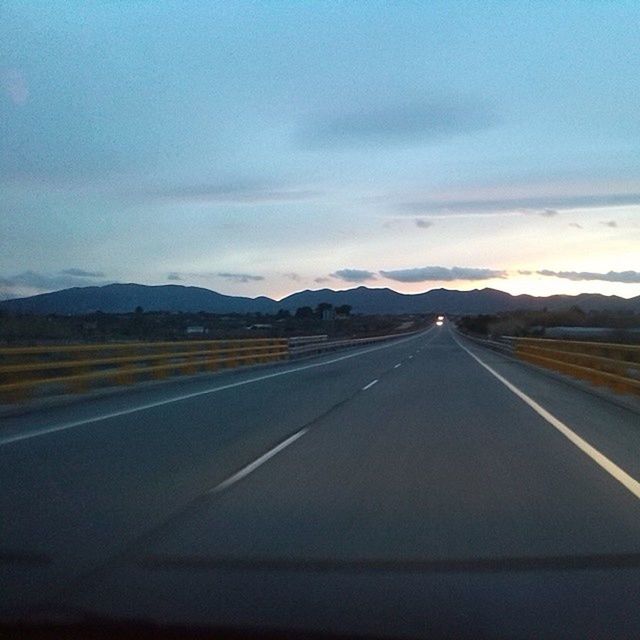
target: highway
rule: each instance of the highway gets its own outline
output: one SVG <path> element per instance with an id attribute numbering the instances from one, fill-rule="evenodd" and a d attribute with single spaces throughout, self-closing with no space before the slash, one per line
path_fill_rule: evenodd
<path id="1" fill-rule="evenodd" d="M 422 637 L 640 637 L 640 415 L 466 341 L 448 324 L 393 342 L 255 369 L 229 372 L 3 418 L 0 439 L 0 614 L 27 617 L 65 611 L 167 622 Z"/>

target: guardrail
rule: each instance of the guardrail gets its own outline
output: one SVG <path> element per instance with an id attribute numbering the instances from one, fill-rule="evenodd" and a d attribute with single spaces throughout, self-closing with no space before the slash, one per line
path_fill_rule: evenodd
<path id="1" fill-rule="evenodd" d="M 288 343 L 290 347 L 309 344 L 314 343 L 320 343 L 328 341 L 328 335 L 324 334 L 320 335 L 299 336 L 292 337 L 288 339 Z"/>
<path id="2" fill-rule="evenodd" d="M 0 348 L 0 401 L 15 402 L 27 398 L 36 388 L 64 392 L 82 392 L 92 385 L 119 384 L 128 384 L 144 378 L 159 379 L 178 374 L 192 374 L 201 371 L 213 371 L 222 368 L 280 360 L 288 358 L 288 344 L 286 339 L 251 339 L 247 340 L 235 340 L 81 345 L 38 347 Z"/>
<path id="3" fill-rule="evenodd" d="M 355 346 L 359 346 L 411 335 L 415 332 L 408 332 L 406 333 L 390 334 L 382 336 L 376 336 L 365 338 L 355 338 L 330 341 L 326 340 L 326 335 L 324 341 L 320 340 L 291 344 L 290 342 L 289 351 L 291 357 L 306 355 Z"/>
<path id="4" fill-rule="evenodd" d="M 21 347 L 0 347 L 0 403 L 12 403 L 25 400 L 36 392 L 57 393 L 82 392 L 93 386 L 124 385 L 145 379 L 162 379 L 172 375 L 191 374 L 246 365 L 271 362 L 320 353 L 346 347 L 362 345 L 409 335 L 405 333 L 365 338 L 329 341 L 327 335 L 302 336 L 286 339 L 260 339 L 118 343 L 84 345 Z"/>
<path id="5" fill-rule="evenodd" d="M 640 394 L 640 346 L 610 343 L 528 338 L 511 338 L 514 354 L 522 360 L 582 379 L 596 385 L 607 386 L 618 392 Z"/>
<path id="6" fill-rule="evenodd" d="M 513 353 L 514 345 L 507 341 L 501 341 L 505 339 L 486 338 L 482 338 L 476 335 L 464 332 L 457 331 L 466 338 L 487 348 L 504 353 L 511 354 Z"/>
<path id="7" fill-rule="evenodd" d="M 524 361 L 577 378 L 598 386 L 606 386 L 618 392 L 640 394 L 640 345 L 632 345 L 612 343 L 504 336 L 499 339 L 484 339 L 464 332 L 465 337 L 488 348 L 514 356 Z"/>

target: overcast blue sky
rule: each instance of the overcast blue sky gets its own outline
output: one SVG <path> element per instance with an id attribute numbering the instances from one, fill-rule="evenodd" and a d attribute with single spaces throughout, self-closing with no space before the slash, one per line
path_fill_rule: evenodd
<path id="1" fill-rule="evenodd" d="M 117 281 L 192 284 L 234 294 L 282 296 L 302 288 L 380 286 L 411 292 L 442 286 L 463 289 L 490 286 L 517 293 L 600 292 L 630 296 L 640 294 L 640 12 L 639 2 L 150 2 L 141 1 L 47 2 L 2 2 L 0 13 L 0 296 L 4 298 L 73 286 Z"/>

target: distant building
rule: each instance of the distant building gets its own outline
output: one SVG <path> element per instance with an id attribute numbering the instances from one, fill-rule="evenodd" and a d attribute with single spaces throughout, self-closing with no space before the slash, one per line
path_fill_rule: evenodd
<path id="1" fill-rule="evenodd" d="M 335 320 L 336 314 L 335 309 L 332 307 L 328 308 L 326 308 L 322 309 L 322 321 L 331 321 Z"/>
<path id="2" fill-rule="evenodd" d="M 203 335 L 209 332 L 208 331 L 204 326 L 195 325 L 191 325 L 193 326 L 188 326 L 184 332 L 188 335 Z"/>

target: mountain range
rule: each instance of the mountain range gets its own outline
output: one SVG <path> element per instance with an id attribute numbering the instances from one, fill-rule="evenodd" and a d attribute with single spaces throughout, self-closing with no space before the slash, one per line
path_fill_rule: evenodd
<path id="1" fill-rule="evenodd" d="M 515 296 L 499 290 L 487 288 L 467 291 L 436 289 L 416 294 L 403 294 L 387 288 L 368 288 L 363 286 L 343 291 L 328 289 L 299 291 L 278 301 L 264 296 L 254 298 L 224 295 L 205 288 L 177 285 L 152 286 L 131 283 L 100 286 L 78 287 L 27 297 L 0 301 L 0 310 L 15 313 L 76 315 L 100 311 L 114 313 L 130 312 L 139 306 L 148 311 L 230 313 L 275 313 L 282 308 L 293 312 L 301 306 L 315 307 L 323 301 L 335 306 L 350 305 L 354 313 L 380 314 L 427 313 L 469 314 L 492 313 L 515 310 L 560 309 L 576 305 L 585 310 L 612 310 L 640 312 L 640 296 L 628 299 L 600 294 L 559 295 L 539 297 L 524 294 Z"/>

